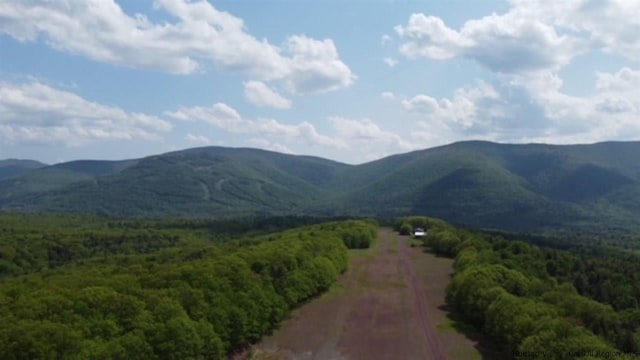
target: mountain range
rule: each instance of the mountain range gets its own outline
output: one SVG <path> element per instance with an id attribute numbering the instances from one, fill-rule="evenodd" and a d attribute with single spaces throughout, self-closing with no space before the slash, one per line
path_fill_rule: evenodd
<path id="1" fill-rule="evenodd" d="M 439 217 L 455 223 L 477 227 L 522 231 L 542 231 L 550 229 L 569 229 L 602 233 L 640 231 L 640 142 L 606 142 L 589 145 L 501 144 L 479 141 L 469 141 L 396 155 L 358 165 L 350 165 L 316 157 L 291 155 L 257 149 L 213 147 L 196 148 L 137 159 L 118 161 L 74 161 L 48 166 L 37 162 L 10 160 L 0 161 L 0 210 L 8 212 L 52 212 L 101 214 L 110 216 L 181 217 L 226 217 L 252 215 L 290 215 L 337 216 L 341 215 L 391 217 L 410 214 L 421 214 Z"/>

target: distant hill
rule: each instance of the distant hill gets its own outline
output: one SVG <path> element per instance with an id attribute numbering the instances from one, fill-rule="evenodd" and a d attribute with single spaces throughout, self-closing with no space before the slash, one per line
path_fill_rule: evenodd
<path id="1" fill-rule="evenodd" d="M 285 214 L 300 213 L 326 195 L 326 186 L 336 180 L 336 172 L 347 165 L 319 158 L 287 155 L 252 149 L 231 149 L 219 147 L 207 147 L 176 152 L 145 158 L 131 163 L 121 169 L 101 174 L 72 171 L 68 164 L 58 164 L 53 171 L 65 178 L 54 187 L 20 193 L 16 196 L 4 196 L 2 208 L 9 211 L 29 211 L 94 213 L 118 216 L 155 216 L 222 217 L 261 214 Z M 32 184 L 38 183 L 41 174 L 33 172 L 28 177 Z M 0 195 L 2 190 L 4 182 L 0 182 Z M 50 171 L 47 167 L 40 172 Z M 69 174 L 75 179 L 71 182 Z M 105 165 L 99 169 L 109 168 Z"/>
<path id="2" fill-rule="evenodd" d="M 18 176 L 26 173 L 30 171 L 48 165 L 32 160 L 5 159 L 7 160 L 0 160 L 0 180 L 6 179 Z"/>
<path id="3" fill-rule="evenodd" d="M 0 204 L 24 197 L 31 197 L 45 192 L 63 188 L 68 185 L 77 184 L 81 181 L 93 179 L 99 176 L 103 176 L 116 173 L 136 163 L 138 160 L 112 161 L 83 160 L 57 164 L 50 166 L 44 166 L 36 167 L 28 171 L 24 171 L 21 175 L 8 178 L 0 181 Z"/>
<path id="4" fill-rule="evenodd" d="M 77 212 L 124 216 L 224 217 L 261 214 L 353 215 L 390 217 L 409 214 L 422 214 L 440 217 L 456 223 L 477 227 L 536 232 L 557 229 L 604 232 L 640 231 L 640 163 L 636 159 L 640 151 L 640 142 L 611 142 L 588 145 L 561 146 L 536 144 L 515 145 L 473 141 L 395 155 L 361 165 L 349 165 L 315 157 L 290 155 L 256 149 L 212 147 L 198 148 L 120 162 L 72 162 L 41 168 L 8 180 L 0 181 L 0 209 L 5 211 L 40 212 Z"/>

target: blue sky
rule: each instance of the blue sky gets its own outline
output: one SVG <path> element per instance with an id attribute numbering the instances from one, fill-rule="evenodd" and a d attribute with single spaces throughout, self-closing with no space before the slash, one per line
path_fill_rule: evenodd
<path id="1" fill-rule="evenodd" d="M 28 158 L 50 163 L 80 159 L 116 159 L 133 158 L 197 146 L 255 147 L 290 153 L 320 156 L 349 163 L 359 163 L 398 153 L 472 139 L 517 143 L 539 142 L 564 144 L 640 139 L 640 15 L 640 0 L 589 0 L 433 1 L 373 0 L 346 1 L 182 0 L 23 0 L 0 0 L 0 158 Z"/>

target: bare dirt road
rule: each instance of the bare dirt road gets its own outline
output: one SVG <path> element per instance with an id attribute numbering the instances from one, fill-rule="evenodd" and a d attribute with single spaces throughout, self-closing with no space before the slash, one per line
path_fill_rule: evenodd
<path id="1" fill-rule="evenodd" d="M 329 292 L 297 309 L 274 333 L 252 348 L 246 357 L 254 359 L 433 359 L 481 359 L 476 343 L 456 331 L 444 310 L 446 286 L 452 272 L 452 261 L 424 253 L 421 247 L 411 247 L 409 238 L 399 236 L 389 229 L 381 229 L 376 243 L 370 250 L 352 250 L 349 269 Z"/>

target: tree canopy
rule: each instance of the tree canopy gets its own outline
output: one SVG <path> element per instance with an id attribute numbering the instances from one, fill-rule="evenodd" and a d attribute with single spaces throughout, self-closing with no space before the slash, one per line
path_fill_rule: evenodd
<path id="1" fill-rule="evenodd" d="M 212 241 L 206 227 L 186 230 L 157 221 L 132 226 L 103 219 L 64 217 L 50 217 L 31 220 L 0 215 L 2 260 L 5 265 L 0 287 L 0 358 L 5 359 L 99 359 L 139 358 L 144 359 L 216 359 L 259 339 L 275 327 L 298 304 L 328 289 L 347 266 L 348 258 L 347 246 L 357 248 L 366 247 L 375 236 L 377 224 L 367 221 L 331 222 L 257 235 L 238 235 L 225 241 Z M 40 228 L 31 225 L 38 222 L 51 224 Z"/>

